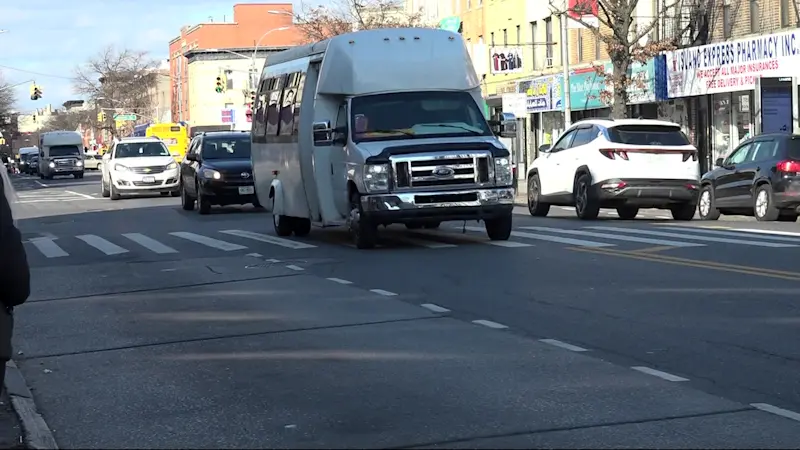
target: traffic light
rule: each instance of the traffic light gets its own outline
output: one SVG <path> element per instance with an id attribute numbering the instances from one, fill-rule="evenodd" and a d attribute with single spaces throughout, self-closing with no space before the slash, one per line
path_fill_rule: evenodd
<path id="1" fill-rule="evenodd" d="M 227 83 L 226 79 L 224 75 L 219 75 L 221 76 L 216 77 L 216 81 L 215 92 L 219 93 L 223 93 L 226 89 L 226 85 Z"/>
<path id="2" fill-rule="evenodd" d="M 37 100 L 41 98 L 42 98 L 42 91 L 41 87 L 36 85 L 37 84 L 33 84 L 30 88 L 30 96 L 31 100 Z"/>
<path id="3" fill-rule="evenodd" d="M 101 123 L 106 121 L 106 116 L 105 112 L 100 112 L 97 114 L 97 118 L 98 122 L 102 122 Z"/>
<path id="4" fill-rule="evenodd" d="M 254 109 L 255 108 L 256 96 L 256 91 L 250 91 L 250 101 L 249 105 L 250 109 Z"/>

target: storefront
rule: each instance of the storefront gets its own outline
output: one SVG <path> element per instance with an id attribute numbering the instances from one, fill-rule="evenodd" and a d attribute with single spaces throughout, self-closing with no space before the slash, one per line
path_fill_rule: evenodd
<path id="1" fill-rule="evenodd" d="M 527 109 L 529 126 L 527 136 L 528 150 L 528 162 L 538 157 L 538 147 L 544 144 L 551 144 L 564 130 L 563 103 L 563 77 L 559 75 L 549 75 L 519 82 L 518 91 L 527 94 Z"/>
<path id="2" fill-rule="evenodd" d="M 570 76 L 570 105 L 573 121 L 595 117 L 608 117 L 611 113 L 610 105 L 613 100 L 614 87 L 606 82 L 606 74 L 613 74 L 613 65 L 607 61 L 599 71 L 593 67 L 574 70 Z M 655 83 L 655 65 L 652 59 L 645 64 L 634 63 L 630 70 L 630 81 L 627 88 L 628 96 L 628 113 L 630 117 L 658 118 L 659 112 L 656 96 Z"/>
<path id="3" fill-rule="evenodd" d="M 697 124 L 706 128 L 697 132 L 703 136 L 698 146 L 705 146 L 709 149 L 705 155 L 707 162 L 726 156 L 744 139 L 754 134 L 754 113 L 757 108 L 754 104 L 754 90 L 757 78 L 768 77 L 796 76 L 800 68 L 800 30 L 796 29 L 784 32 L 667 52 L 665 56 L 666 84 L 666 96 L 671 99 L 681 99 L 694 98 L 698 116 Z"/>

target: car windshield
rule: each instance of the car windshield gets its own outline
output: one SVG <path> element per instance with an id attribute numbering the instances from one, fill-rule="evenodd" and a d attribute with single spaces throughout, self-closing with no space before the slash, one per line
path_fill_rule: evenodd
<path id="1" fill-rule="evenodd" d="M 171 156 L 166 146 L 160 142 L 141 142 L 139 143 L 121 143 L 116 145 L 115 158 L 147 157 L 166 156 Z"/>
<path id="2" fill-rule="evenodd" d="M 432 91 L 382 94 L 356 97 L 351 100 L 351 114 L 352 138 L 354 142 L 399 139 L 406 139 L 410 137 L 492 136 L 492 133 L 481 110 L 470 93 L 466 92 Z"/>
<path id="3" fill-rule="evenodd" d="M 49 152 L 50 157 L 76 156 L 81 155 L 82 150 L 79 146 L 75 145 L 57 145 L 55 146 L 51 146 Z"/>
<path id="4" fill-rule="evenodd" d="M 243 159 L 250 158 L 251 150 L 251 144 L 249 135 L 233 138 L 206 138 L 203 142 L 201 151 L 203 159 Z"/>
<path id="5" fill-rule="evenodd" d="M 608 129 L 608 133 L 610 142 L 635 145 L 664 146 L 678 146 L 691 145 L 688 139 L 678 126 L 666 125 L 620 125 Z"/>

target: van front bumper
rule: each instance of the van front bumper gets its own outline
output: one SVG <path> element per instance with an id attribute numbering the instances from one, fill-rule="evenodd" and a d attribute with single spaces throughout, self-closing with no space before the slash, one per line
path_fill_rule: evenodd
<path id="1" fill-rule="evenodd" d="M 414 220 L 427 219 L 439 221 L 456 220 L 483 220 L 504 216 L 511 214 L 514 206 L 515 190 L 509 186 L 501 188 L 476 189 L 453 191 L 427 191 L 403 193 L 394 193 L 365 195 L 361 197 L 362 214 L 372 221 L 380 223 L 399 223 Z"/>

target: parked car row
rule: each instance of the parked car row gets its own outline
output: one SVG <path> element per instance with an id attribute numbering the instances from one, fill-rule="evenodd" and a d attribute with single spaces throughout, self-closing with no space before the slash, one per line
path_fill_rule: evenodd
<path id="1" fill-rule="evenodd" d="M 677 124 L 663 121 L 634 119 L 619 120 L 603 119 L 590 119 L 575 123 L 564 132 L 554 144 L 540 147 L 541 156 L 534 160 L 528 174 L 527 203 L 531 216 L 545 217 L 553 205 L 574 206 L 578 218 L 587 220 L 596 219 L 601 208 L 614 208 L 621 219 L 634 219 L 641 208 L 670 209 L 674 220 L 693 220 L 696 210 L 701 220 L 717 220 L 722 214 L 755 216 L 758 221 L 796 221 L 800 212 L 800 136 L 787 134 L 764 134 L 744 141 L 726 158 L 719 158 L 714 169 L 701 176 L 697 151 Z"/>

